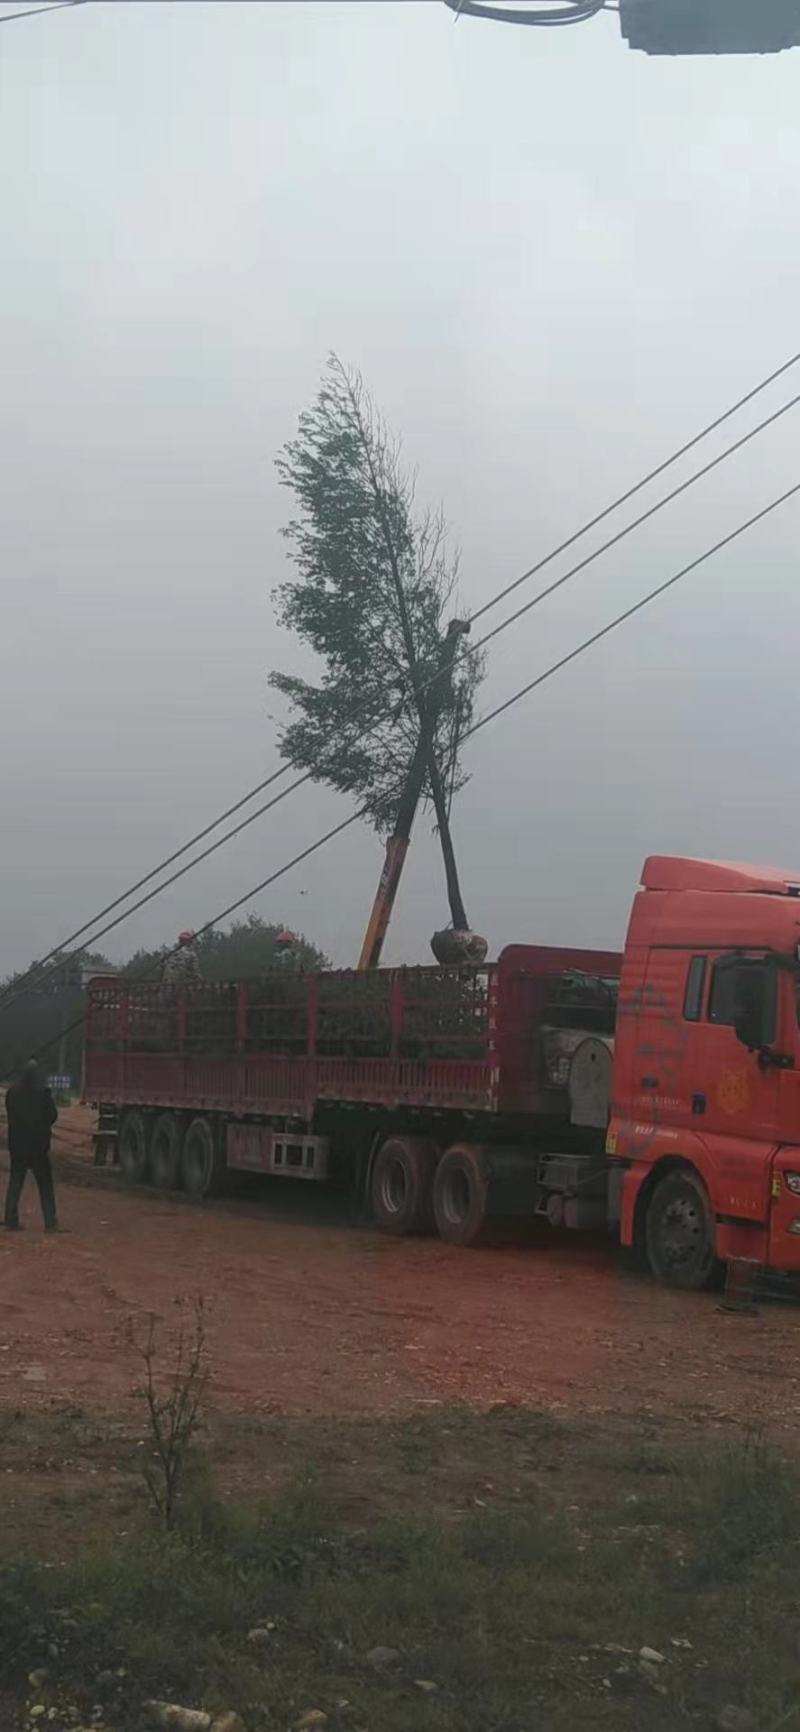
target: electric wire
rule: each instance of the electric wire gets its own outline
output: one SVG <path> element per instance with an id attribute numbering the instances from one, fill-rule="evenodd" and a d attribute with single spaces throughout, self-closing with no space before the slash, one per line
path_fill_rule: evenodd
<path id="1" fill-rule="evenodd" d="M 499 0 L 494 5 L 483 0 L 445 0 L 445 4 L 454 12 L 456 21 L 463 15 L 510 23 L 543 27 L 563 27 L 590 20 L 604 10 L 613 8 L 607 6 L 607 0 L 562 0 L 562 4 L 556 6 L 543 4 L 543 0 L 533 0 L 530 8 L 523 11 L 515 7 L 507 7 Z"/>
<path id="2" fill-rule="evenodd" d="M 646 510 L 476 642 L 462 647 L 461 659 L 475 657 L 489 642 L 620 542 L 783 417 L 800 402 L 798 393 Z M 31 986 L 39 988 L 59 971 L 64 952 L 104 918 L 162 872 L 267 787 L 289 773 L 291 765 L 281 766 L 273 773 L 70 935 L 0 994 L 0 1009 L 14 1002 Z M 548 555 L 499 592 L 470 617 L 471 624 L 552 562 L 555 558 L 651 482 L 800 360 L 799 351 L 660 465 Z M 318 778 L 326 763 L 324 759 L 259 808 L 99 931 L 94 931 L 87 943 L 97 942 L 257 820 L 300 787 Z M 420 686 L 423 693 L 439 676 L 434 674 Z M 361 730 L 368 735 L 378 725 L 377 721 Z"/>
<path id="3" fill-rule="evenodd" d="M 54 3 L 0 16 L 0 24 L 58 10 L 73 7 L 85 3 L 85 0 L 54 0 Z"/>
<path id="4" fill-rule="evenodd" d="M 474 736 L 587 651 L 707 562 L 724 548 L 729 546 L 800 493 L 800 480 L 705 550 L 693 560 L 616 616 L 603 627 L 586 637 L 573 649 L 473 724 L 464 734 L 464 740 Z M 242 908 L 361 819 L 369 809 L 365 803 L 204 923 L 195 935 L 201 937 Z M 85 1013 L 36 1050 L 35 1057 L 52 1047 L 57 1038 L 62 1038 L 82 1026 L 86 1019 Z M 165 953 L 163 960 L 175 955 L 182 947 L 178 944 Z M 138 975 L 134 974 L 127 979 L 135 980 Z"/>

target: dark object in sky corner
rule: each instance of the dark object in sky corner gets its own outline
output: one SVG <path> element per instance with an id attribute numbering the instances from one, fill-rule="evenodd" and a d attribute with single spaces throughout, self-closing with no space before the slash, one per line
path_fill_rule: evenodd
<path id="1" fill-rule="evenodd" d="M 800 44 L 800 0 L 617 0 L 621 35 L 630 48 L 656 56 L 752 54 L 777 53 Z M 606 0 L 444 0 L 457 17 L 481 18 L 510 24 L 549 27 L 574 25 L 599 18 L 607 11 Z"/>
<path id="2" fill-rule="evenodd" d="M 630 47 L 653 55 L 740 54 L 776 53 L 800 44 L 800 0 L 620 0 L 620 26 L 623 37 Z"/>

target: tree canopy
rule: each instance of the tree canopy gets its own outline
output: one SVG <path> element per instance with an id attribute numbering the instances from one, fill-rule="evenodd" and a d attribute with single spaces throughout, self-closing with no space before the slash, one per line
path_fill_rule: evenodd
<path id="1" fill-rule="evenodd" d="M 269 973 L 277 966 L 285 966 L 285 949 L 277 941 L 285 929 L 280 923 L 267 923 L 257 914 L 250 914 L 246 919 L 234 922 L 227 930 L 214 929 L 200 934 L 197 945 L 202 976 L 210 980 L 243 979 Z M 329 968 L 331 962 L 314 943 L 300 934 L 296 934 L 290 951 L 294 966 L 308 971 Z M 123 970 L 127 975 L 145 976 L 158 974 L 169 946 L 153 951 L 139 950 L 126 963 Z"/>
<path id="2" fill-rule="evenodd" d="M 82 986 L 82 969 L 85 964 L 139 978 L 158 976 L 169 946 L 150 951 L 140 949 L 121 965 L 113 965 L 100 953 L 80 950 L 65 955 L 52 975 L 27 978 L 37 964 L 0 982 L 0 993 L 9 993 L 8 1005 L 0 1004 L 0 1078 L 12 1075 L 32 1053 L 40 1053 L 45 1070 L 55 1071 L 63 1055 L 65 1071 L 76 1081 L 80 1076 L 83 1041 L 82 1017 L 85 1001 Z M 323 952 L 307 938 L 296 934 L 289 956 L 277 941 L 284 928 L 278 923 L 268 923 L 253 913 L 246 919 L 234 922 L 227 930 L 213 930 L 200 936 L 198 946 L 202 975 L 209 980 L 243 979 L 269 973 L 277 967 L 320 969 L 331 966 Z"/>
<path id="3" fill-rule="evenodd" d="M 392 830 L 402 786 L 419 737 L 418 691 L 431 691 L 454 596 L 458 565 L 442 514 L 416 511 L 414 478 L 402 468 L 399 447 L 376 409 L 360 377 L 331 356 L 314 403 L 300 417 L 297 437 L 285 446 L 277 462 L 281 483 L 293 493 L 297 512 L 284 529 L 297 575 L 280 584 L 275 592 L 281 621 L 319 657 L 322 665 L 316 681 L 275 670 L 270 682 L 289 702 L 292 714 L 281 735 L 282 756 L 339 790 L 357 795 L 379 833 Z M 435 753 L 451 796 L 465 781 L 458 744 L 470 722 L 483 667 L 480 656 L 458 659 L 452 678 L 436 685 Z"/>

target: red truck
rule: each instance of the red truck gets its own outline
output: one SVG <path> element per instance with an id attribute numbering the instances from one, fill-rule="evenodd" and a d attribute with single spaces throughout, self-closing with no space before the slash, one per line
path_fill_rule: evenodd
<path id="1" fill-rule="evenodd" d="M 658 1279 L 684 1289 L 709 1285 L 725 1261 L 741 1259 L 778 1271 L 800 1270 L 800 883 L 775 870 L 655 856 L 645 863 L 622 954 L 513 944 L 491 965 L 297 973 L 285 968 L 264 979 L 207 984 L 185 995 L 159 982 L 96 978 L 89 987 L 84 1087 L 128 1177 L 203 1197 L 219 1187 L 228 1169 L 313 1181 L 342 1178 L 363 1188 L 381 1228 L 397 1234 L 435 1229 L 449 1243 L 472 1244 L 493 1214 L 537 1216 L 561 1228 L 605 1227 L 642 1252 Z"/>

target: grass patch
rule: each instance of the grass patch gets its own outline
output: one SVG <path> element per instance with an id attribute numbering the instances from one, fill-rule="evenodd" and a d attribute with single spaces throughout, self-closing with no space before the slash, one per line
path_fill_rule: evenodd
<path id="1" fill-rule="evenodd" d="M 249 1732 L 291 1727 L 311 1707 L 326 1713 L 328 1732 L 596 1732 L 673 1732 L 682 1725 L 709 1727 L 728 1703 L 752 1712 L 754 1727 L 766 1729 L 795 1711 L 800 1683 L 798 1588 L 800 1485 L 797 1470 L 757 1438 L 696 1444 L 640 1435 L 631 1421 L 605 1431 L 514 1409 L 485 1413 L 440 1409 L 412 1420 L 291 1423 L 283 1419 L 222 1426 L 209 1438 L 172 1534 L 158 1533 L 136 1489 L 136 1448 L 127 1449 L 123 1528 L 119 1487 L 100 1477 L 97 1491 L 109 1518 L 78 1554 L 60 1555 L 60 1505 L 52 1506 L 48 1545 L 28 1560 L 7 1556 L 0 1570 L 0 1686 L 25 1701 L 28 1670 L 49 1668 L 38 1694 L 60 1732 L 66 1702 L 116 1732 L 143 1728 L 141 1704 L 150 1695 L 240 1714 Z M 108 1463 L 109 1441 L 88 1427 L 85 1448 Z M 374 1648 L 394 1649 L 396 1658 L 379 1667 L 368 1658 Z M 665 1656 L 643 1668 L 638 1651 L 646 1645 Z M 253 1626 L 268 1630 L 261 1647 L 247 1640 Z M 74 1426 L 60 1440 L 76 1450 Z M 36 1446 L 56 1450 L 55 1435 Z"/>

